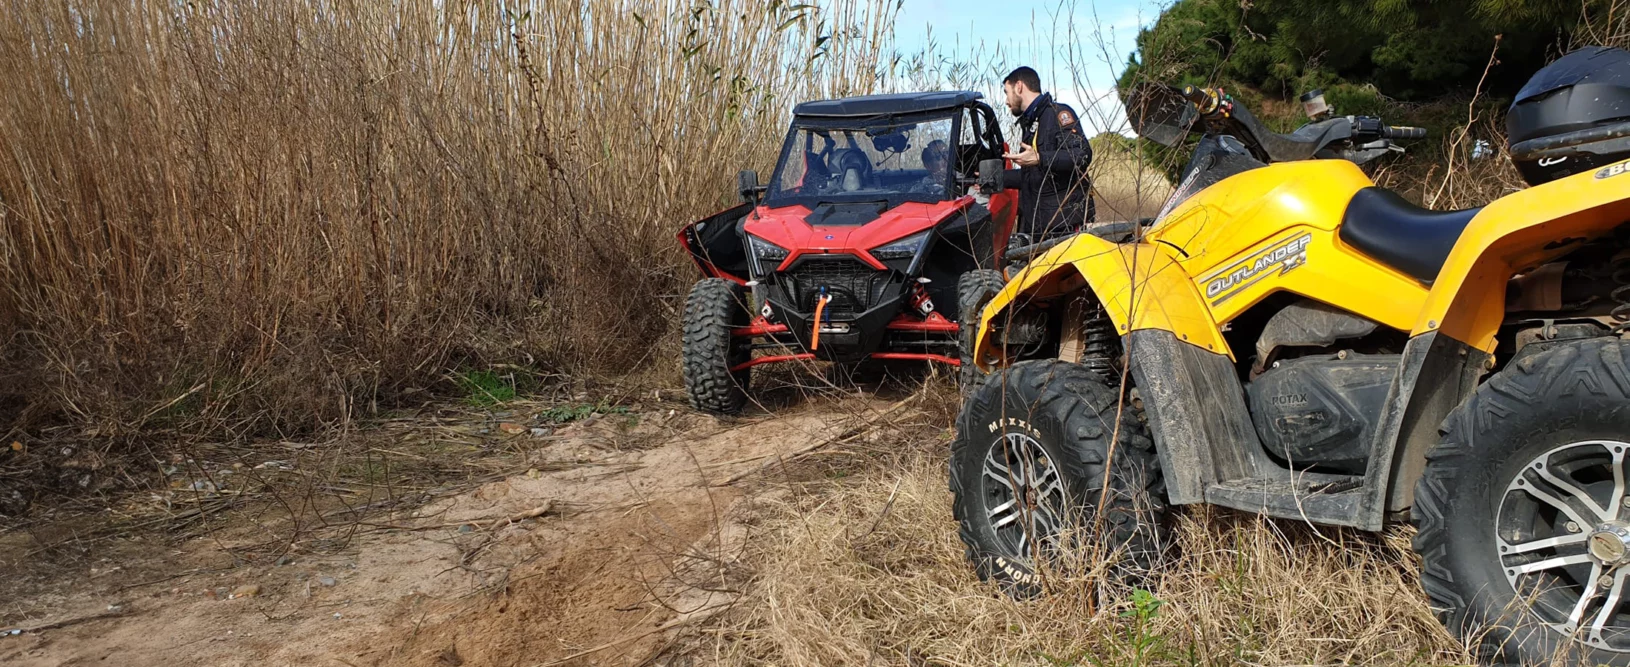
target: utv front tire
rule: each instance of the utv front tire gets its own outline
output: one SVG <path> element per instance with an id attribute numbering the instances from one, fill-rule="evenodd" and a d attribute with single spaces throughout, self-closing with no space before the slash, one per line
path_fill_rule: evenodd
<path id="1" fill-rule="evenodd" d="M 1486 382 L 1445 421 L 1441 443 L 1429 452 L 1411 514 L 1418 530 L 1413 545 L 1423 560 L 1422 584 L 1442 622 L 1461 637 L 1478 637 L 1483 658 L 1501 663 L 1548 664 L 1557 656 L 1567 663 L 1630 665 L 1630 564 L 1622 559 L 1604 562 L 1597 552 L 1599 535 L 1608 554 L 1620 546 L 1617 530 L 1630 526 L 1630 502 L 1625 490 L 1630 464 L 1630 342 L 1604 338 L 1560 346 L 1516 361 Z M 1608 603 L 1616 607 L 1601 615 Z M 1600 619 L 1604 632 L 1594 630 Z"/>
<path id="2" fill-rule="evenodd" d="M 958 344 L 961 364 L 958 375 L 959 384 L 965 394 L 970 391 L 985 376 L 974 361 L 974 347 L 981 322 L 980 317 L 984 307 L 1003 287 L 1005 282 L 1000 272 L 986 268 L 965 273 L 958 279 L 958 319 L 960 327 L 958 334 Z"/>
<path id="3" fill-rule="evenodd" d="M 738 338 L 732 335 L 732 329 L 749 325 L 749 314 L 744 293 L 740 286 L 730 281 L 716 278 L 708 278 L 697 282 L 687 297 L 683 322 L 683 375 L 692 406 L 697 410 L 718 415 L 738 414 L 746 404 L 751 368 L 732 371 L 734 367 L 751 359 L 751 338 Z"/>
<path id="4" fill-rule="evenodd" d="M 1061 554 L 1060 549 L 1089 549 L 1094 525 L 1105 556 L 1118 555 L 1114 571 L 1128 579 L 1151 568 L 1160 551 L 1165 505 L 1164 492 L 1152 442 L 1130 405 L 1117 406 L 1121 393 L 1081 366 L 1054 360 L 1022 362 L 989 376 L 969 397 L 958 420 L 958 433 L 951 446 L 950 479 L 954 512 L 967 556 L 983 579 L 995 581 L 1012 594 L 1029 597 L 1042 591 L 1035 558 Z M 1119 441 L 1112 446 L 1120 409 Z"/>

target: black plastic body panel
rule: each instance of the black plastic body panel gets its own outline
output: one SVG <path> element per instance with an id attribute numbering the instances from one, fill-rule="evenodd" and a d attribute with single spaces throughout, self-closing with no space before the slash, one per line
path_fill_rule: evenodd
<path id="1" fill-rule="evenodd" d="M 744 203 L 714 214 L 686 226 L 679 234 L 683 243 L 705 277 L 726 277 L 722 273 L 745 281 L 749 275 L 748 263 L 745 244 L 738 228 L 740 222 L 754 209 L 751 203 Z"/>
<path id="2" fill-rule="evenodd" d="M 1327 355 L 1282 361 L 1246 386 L 1254 422 L 1267 451 L 1297 471 L 1311 468 L 1346 474 L 1363 474 L 1372 448 L 1376 425 L 1400 361 L 1400 355 Z"/>
<path id="3" fill-rule="evenodd" d="M 855 362 L 868 358 L 871 353 L 878 351 L 888 333 L 887 325 L 900 311 L 903 300 L 901 293 L 896 289 L 876 301 L 872 308 L 852 317 L 827 320 L 834 323 L 841 322 L 849 324 L 850 328 L 848 333 L 821 333 L 818 348 L 811 350 L 813 313 L 799 312 L 782 300 L 780 290 L 775 290 L 769 300 L 781 322 L 786 324 L 801 348 L 814 353 L 819 360 L 842 362 Z"/>
<path id="4" fill-rule="evenodd" d="M 1369 443 L 1369 456 L 1362 476 L 1292 470 L 1281 465 L 1266 453 L 1247 408 L 1243 389 L 1228 358 L 1179 341 L 1170 331 L 1142 330 L 1123 336 L 1147 419 L 1156 442 L 1171 504 L 1207 503 L 1315 523 L 1381 530 L 1389 512 L 1407 509 L 1424 465 L 1425 452 L 1437 442 L 1437 429 L 1449 412 L 1474 390 L 1489 358 L 1486 353 L 1433 332 L 1412 338 L 1398 360 Z"/>
<path id="5" fill-rule="evenodd" d="M 954 108 L 970 104 L 982 99 L 984 95 L 975 91 L 933 91 L 883 94 L 803 102 L 794 107 L 794 116 L 823 117 L 867 117 L 883 115 L 919 113 Z"/>
<path id="6" fill-rule="evenodd" d="M 1451 412 L 1473 393 L 1490 366 L 1492 355 L 1455 339 L 1432 332 L 1413 338 L 1405 348 L 1403 371 L 1387 402 L 1388 413 L 1383 416 L 1382 429 L 1377 434 L 1376 450 L 1380 458 L 1372 461 L 1368 474 L 1387 478 L 1386 495 L 1377 494 L 1373 502 L 1380 504 L 1384 496 L 1384 512 L 1402 511 L 1412 505 L 1415 486 L 1423 471 L 1427 451 L 1439 442 L 1441 425 Z M 1374 529 L 1380 529 L 1378 518 Z"/>
<path id="7" fill-rule="evenodd" d="M 1158 451 L 1171 503 L 1186 504 L 1204 502 L 1206 487 L 1221 481 L 1256 476 L 1264 465 L 1270 465 L 1249 415 L 1242 388 L 1229 358 L 1180 341 L 1172 332 L 1152 329 L 1132 332 L 1123 337 L 1133 375 Z"/>

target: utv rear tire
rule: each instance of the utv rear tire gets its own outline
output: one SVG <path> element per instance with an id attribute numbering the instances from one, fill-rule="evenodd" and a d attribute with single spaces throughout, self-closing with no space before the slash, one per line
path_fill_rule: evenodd
<path id="1" fill-rule="evenodd" d="M 751 359 L 751 339 L 732 336 L 732 329 L 749 325 L 749 313 L 744 292 L 739 285 L 725 279 L 707 278 L 695 284 L 686 301 L 683 324 L 683 375 L 692 406 L 697 410 L 718 415 L 738 414 L 746 404 L 751 368 L 732 372 L 731 368 Z"/>
<path id="2" fill-rule="evenodd" d="M 974 362 L 974 346 L 980 326 L 980 316 L 984 307 L 1003 287 L 1005 282 L 1000 272 L 986 268 L 965 273 L 958 279 L 958 319 L 960 326 L 958 334 L 958 345 L 961 365 L 958 374 L 959 384 L 965 394 L 971 391 L 985 375 Z"/>
<path id="3" fill-rule="evenodd" d="M 1046 540 L 1046 526 L 1033 530 L 1041 517 L 1035 509 L 1014 519 L 1000 509 L 1012 497 L 1047 500 L 1054 485 L 1044 482 L 1055 474 L 1062 487 L 1064 504 L 1058 527 L 1089 531 L 1096 520 L 1101 530 L 1098 537 L 1107 554 L 1120 554 L 1114 570 L 1121 578 L 1132 579 L 1152 568 L 1159 554 L 1166 506 L 1161 474 L 1150 437 L 1130 405 L 1118 406 L 1120 392 L 1080 365 L 1053 360 L 1022 362 L 991 375 L 968 397 L 958 421 L 957 435 L 951 446 L 950 477 L 954 513 L 967 556 L 983 579 L 995 581 L 1010 593 L 1024 598 L 1043 592 L 1035 563 L 1036 539 Z M 1020 466 L 1039 479 L 1039 491 L 1019 493 L 1013 487 L 1023 483 L 1021 473 L 1009 473 L 1005 482 L 998 471 L 1016 468 L 1015 443 L 1042 454 L 1037 465 Z M 1028 549 L 1016 548 L 1027 541 L 1014 540 L 1015 528 L 1030 536 Z M 1117 410 L 1121 410 L 1118 443 L 1113 447 Z M 1097 507 L 1107 481 L 1109 488 L 1105 507 Z M 1092 548 L 1078 539 L 1063 548 Z"/>
<path id="4" fill-rule="evenodd" d="M 1630 502 L 1613 500 L 1612 465 L 1623 469 L 1630 445 L 1630 341 L 1606 338 L 1564 345 L 1520 359 L 1489 379 L 1445 420 L 1441 442 L 1429 452 L 1411 513 L 1418 532 L 1412 544 L 1423 560 L 1422 584 L 1441 620 L 1457 636 L 1478 638 L 1481 658 L 1502 663 L 1547 664 L 1560 653 L 1567 663 L 1630 665 L 1630 640 L 1609 630 L 1610 640 L 1596 646 L 1569 636 L 1586 637 L 1606 596 L 1593 594 L 1578 626 L 1566 634 L 1560 627 L 1586 590 L 1579 582 L 1599 580 L 1589 548 L 1594 530 L 1533 493 L 1541 490 L 1569 507 L 1577 519 L 1622 523 L 1630 514 L 1620 507 Z M 1571 491 L 1558 493 L 1542 475 L 1566 481 L 1568 487 L 1605 506 L 1607 518 Z M 1578 552 L 1588 560 L 1572 565 L 1547 565 L 1526 573 L 1520 568 Z M 1630 606 L 1623 595 L 1607 624 L 1624 629 Z M 1544 547 L 1545 535 L 1563 536 L 1570 544 Z M 1542 584 L 1547 592 L 1533 593 Z"/>

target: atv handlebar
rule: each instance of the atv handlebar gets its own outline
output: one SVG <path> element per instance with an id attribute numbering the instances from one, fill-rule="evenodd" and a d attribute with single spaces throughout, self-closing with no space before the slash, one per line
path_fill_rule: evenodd
<path id="1" fill-rule="evenodd" d="M 1202 115 L 1209 114 L 1215 111 L 1220 99 L 1219 91 L 1208 88 L 1203 88 L 1192 86 L 1185 86 L 1182 91 L 1183 95 Z"/>
<path id="2" fill-rule="evenodd" d="M 1411 140 L 1421 139 L 1425 137 L 1427 133 L 1426 128 L 1406 126 L 1385 126 L 1382 132 L 1382 137 L 1390 139 Z"/>

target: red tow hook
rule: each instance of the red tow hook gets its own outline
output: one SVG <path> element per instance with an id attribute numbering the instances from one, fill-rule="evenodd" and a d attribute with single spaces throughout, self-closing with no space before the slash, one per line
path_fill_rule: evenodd
<path id="1" fill-rule="evenodd" d="M 819 339 L 824 309 L 826 305 L 832 298 L 823 287 L 821 293 L 817 298 L 814 312 L 812 328 L 813 327 L 810 349 L 814 350 L 818 349 Z"/>

